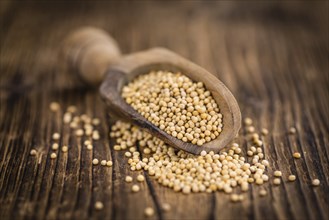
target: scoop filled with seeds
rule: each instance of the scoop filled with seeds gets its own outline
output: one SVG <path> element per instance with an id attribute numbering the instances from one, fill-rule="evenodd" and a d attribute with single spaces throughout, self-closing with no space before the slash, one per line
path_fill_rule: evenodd
<path id="1" fill-rule="evenodd" d="M 241 123 L 241 115 L 237 102 L 229 90 L 214 76 L 200 67 L 165 49 L 157 48 L 126 56 L 116 66 L 112 67 L 100 88 L 101 95 L 109 106 L 110 111 L 126 121 L 134 123 L 171 146 L 191 153 L 198 154 L 203 150 L 207 152 L 213 151 L 217 152 L 228 145 L 237 134 Z"/>
<path id="2" fill-rule="evenodd" d="M 65 42 L 63 49 L 63 56 L 77 73 L 82 80 L 90 85 L 97 85 L 101 82 L 100 92 L 102 97 L 108 105 L 111 113 L 142 128 L 171 146 L 191 153 L 198 154 L 202 151 L 211 152 L 217 152 L 228 145 L 237 134 L 241 123 L 241 114 L 237 103 L 233 95 L 221 81 L 204 69 L 174 53 L 164 48 L 157 48 L 122 56 L 116 42 L 103 31 L 93 28 L 86 28 L 72 33 Z"/>

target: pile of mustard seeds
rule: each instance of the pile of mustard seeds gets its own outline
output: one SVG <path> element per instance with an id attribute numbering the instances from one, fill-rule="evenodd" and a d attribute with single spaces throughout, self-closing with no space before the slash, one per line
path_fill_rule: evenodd
<path id="1" fill-rule="evenodd" d="M 251 162 L 247 162 L 247 158 L 243 155 L 242 150 L 237 143 L 232 143 L 226 151 L 220 153 L 208 152 L 202 151 L 200 155 L 195 155 L 179 150 L 167 145 L 161 140 L 138 128 L 128 123 L 118 121 L 112 128 L 110 136 L 116 139 L 115 150 L 123 150 L 132 171 L 139 170 L 143 170 L 147 171 L 149 175 L 154 177 L 161 185 L 171 188 L 175 191 L 187 194 L 189 193 L 223 191 L 227 193 L 232 193 L 234 188 L 239 188 L 243 191 L 248 191 L 249 185 L 253 183 L 260 185 L 270 180 L 265 170 L 269 163 L 265 158 L 263 153 L 262 146 L 263 142 L 259 139 L 259 135 L 255 133 L 250 134 L 253 145 L 247 152 Z M 237 197 L 233 196 L 234 200 Z"/>
<path id="2" fill-rule="evenodd" d="M 179 73 L 174 73 L 167 71 L 151 71 L 150 73 L 142 75 L 138 77 L 123 88 L 122 92 L 122 96 L 126 101 L 130 105 L 149 121 L 172 136 L 185 142 L 189 142 L 200 146 L 217 138 L 221 132 L 223 125 L 222 123 L 223 117 L 217 104 L 209 91 L 207 90 L 202 82 L 194 82 L 183 74 Z"/>

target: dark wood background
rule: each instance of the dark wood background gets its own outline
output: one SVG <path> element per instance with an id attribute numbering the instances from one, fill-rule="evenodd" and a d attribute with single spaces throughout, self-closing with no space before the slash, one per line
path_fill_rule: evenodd
<path id="1" fill-rule="evenodd" d="M 328 219 L 329 190 L 328 105 L 328 1 L 291 1 L 279 3 L 274 1 L 263 3 L 259 1 L 242 2 L 216 1 L 209 2 L 187 1 L 138 1 L 134 2 L 74 1 L 70 3 L 66 1 L 1 1 L 0 8 L 1 27 L 0 82 L 0 219 L 142 219 L 145 206 L 153 206 L 156 210 L 155 219 Z M 128 169 L 121 152 L 114 152 L 111 148 L 112 141 L 108 138 L 109 118 L 97 90 L 86 89 L 73 79 L 72 74 L 61 70 L 56 54 L 61 41 L 68 32 L 85 25 L 103 28 L 117 39 L 124 54 L 157 46 L 166 47 L 184 56 L 217 75 L 231 90 L 238 100 L 243 116 L 254 118 L 256 129 L 268 128 L 271 134 L 265 138 L 265 153 L 271 165 L 268 171 L 271 178 L 274 169 L 283 170 L 284 182 L 276 188 L 271 182 L 264 185 L 269 193 L 266 197 L 258 197 L 260 187 L 254 185 L 242 203 L 233 204 L 225 193 L 184 195 L 160 186 L 151 177 L 142 186 L 142 191 L 136 194 L 130 193 L 130 186 L 123 181 L 126 174 L 137 176 Z M 82 141 L 76 138 L 63 128 L 60 113 L 54 115 L 48 108 L 50 101 L 59 101 L 64 108 L 73 103 L 81 111 L 102 119 L 101 138 L 95 145 L 93 153 L 82 147 Z M 50 160 L 51 135 L 55 130 L 63 133 L 62 144 L 69 144 L 70 149 L 68 154 L 59 153 L 57 160 Z M 91 162 L 93 157 L 115 160 L 113 168 L 92 167 Z M 159 212 L 159 204 L 169 202 L 173 208 L 169 213 Z M 99 212 L 93 208 L 95 201 L 103 201 L 105 208 Z M 297 174 L 297 180 L 291 184 L 286 181 L 290 173 Z M 37 157 L 32 157 L 28 154 L 33 147 L 42 153 Z M 320 187 L 310 187 L 313 178 L 321 179 Z M 302 152 L 302 159 L 294 160 L 291 154 L 296 151 Z M 296 135 L 288 135 L 288 130 L 292 125 L 298 129 Z"/>

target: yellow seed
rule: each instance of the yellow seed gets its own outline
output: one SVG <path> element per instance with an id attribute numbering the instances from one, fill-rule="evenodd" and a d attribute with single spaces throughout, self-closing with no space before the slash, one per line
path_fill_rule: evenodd
<path id="1" fill-rule="evenodd" d="M 263 128 L 261 132 L 263 136 L 264 134 L 264 136 L 268 135 L 269 131 L 265 128 Z"/>
<path id="2" fill-rule="evenodd" d="M 109 168 L 110 167 L 113 165 L 113 162 L 111 161 L 107 161 L 106 164 Z"/>
<path id="3" fill-rule="evenodd" d="M 69 106 L 67 109 L 67 111 L 71 113 L 75 113 L 77 111 L 77 107 L 72 105 L 73 106 Z"/>
<path id="4" fill-rule="evenodd" d="M 98 165 L 99 164 L 99 160 L 95 158 L 95 160 L 94 158 L 92 162 L 93 164 L 94 165 Z"/>
<path id="5" fill-rule="evenodd" d="M 294 175 L 289 175 L 288 178 L 289 182 L 290 180 L 291 182 L 296 180 L 296 176 Z"/>
<path id="6" fill-rule="evenodd" d="M 133 178 L 130 176 L 126 176 L 125 179 L 126 182 L 129 183 L 133 181 Z"/>
<path id="7" fill-rule="evenodd" d="M 101 163 L 102 166 L 106 166 L 107 162 L 106 160 L 102 160 Z"/>
<path id="8" fill-rule="evenodd" d="M 169 203 L 163 203 L 162 205 L 162 209 L 167 212 L 168 211 L 172 210 L 171 209 L 171 207 Z"/>
<path id="9" fill-rule="evenodd" d="M 64 153 L 68 151 L 68 147 L 66 146 L 62 146 L 62 152 L 64 152 Z"/>
<path id="10" fill-rule="evenodd" d="M 251 118 L 248 117 L 244 119 L 244 124 L 248 126 L 252 125 L 252 123 L 253 123 Z"/>
<path id="11" fill-rule="evenodd" d="M 82 129 L 78 129 L 78 131 L 77 129 L 75 133 L 77 137 L 78 135 L 79 137 L 83 136 L 84 132 Z"/>
<path id="12" fill-rule="evenodd" d="M 60 138 L 60 134 L 58 133 L 53 133 L 52 137 L 54 141 L 55 140 L 58 140 Z"/>
<path id="13" fill-rule="evenodd" d="M 148 208 L 145 208 L 144 212 L 145 216 L 150 217 L 154 215 L 154 209 L 150 207 L 146 207 Z"/>
<path id="14" fill-rule="evenodd" d="M 259 195 L 262 196 L 266 196 L 267 195 L 267 191 L 265 189 L 261 189 L 259 192 Z"/>
<path id="15" fill-rule="evenodd" d="M 51 153 L 50 157 L 52 158 L 50 159 L 54 159 L 58 156 L 57 155 L 56 153 Z"/>
<path id="16" fill-rule="evenodd" d="M 276 185 L 280 185 L 281 184 L 281 180 L 278 178 L 274 178 L 273 183 Z"/>
<path id="17" fill-rule="evenodd" d="M 92 150 L 93 149 L 93 145 L 89 144 L 88 146 L 87 144 L 87 148 L 88 150 Z"/>
<path id="18" fill-rule="evenodd" d="M 289 133 L 291 134 L 295 134 L 296 132 L 296 128 L 292 127 L 289 129 Z"/>
<path id="19" fill-rule="evenodd" d="M 58 150 L 59 146 L 59 144 L 57 143 L 53 143 L 52 146 L 52 150 Z"/>
<path id="20" fill-rule="evenodd" d="M 142 182 L 146 179 L 145 178 L 143 175 L 138 175 L 137 177 L 137 181 Z"/>
<path id="21" fill-rule="evenodd" d="M 274 176 L 279 177 L 283 176 L 282 175 L 282 172 L 278 170 L 274 171 Z"/>
<path id="22" fill-rule="evenodd" d="M 99 201 L 98 200 L 95 204 L 95 209 L 98 210 L 102 210 L 104 207 L 103 203 Z"/>
<path id="23" fill-rule="evenodd" d="M 31 157 L 32 156 L 35 156 L 37 153 L 38 152 L 34 149 L 33 148 L 30 152 Z"/>
<path id="24" fill-rule="evenodd" d="M 297 159 L 301 158 L 301 154 L 299 152 L 295 152 L 294 154 L 293 152 L 293 157 Z"/>
<path id="25" fill-rule="evenodd" d="M 313 179 L 312 181 L 312 185 L 315 186 L 319 186 L 320 184 L 320 180 L 318 179 Z"/>
<path id="26" fill-rule="evenodd" d="M 60 108 L 60 107 L 59 103 L 55 102 L 51 102 L 49 106 L 50 110 L 54 112 L 58 111 Z"/>
<path id="27" fill-rule="evenodd" d="M 140 189 L 141 188 L 137 185 L 135 183 L 132 187 L 132 192 L 138 192 Z"/>
<path id="28" fill-rule="evenodd" d="M 92 120 L 92 124 L 96 126 L 100 124 L 100 119 L 96 118 L 95 118 L 93 119 Z"/>

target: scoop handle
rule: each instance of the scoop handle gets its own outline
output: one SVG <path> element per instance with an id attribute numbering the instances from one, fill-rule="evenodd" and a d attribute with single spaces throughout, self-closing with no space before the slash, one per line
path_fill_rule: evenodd
<path id="1" fill-rule="evenodd" d="M 63 43 L 61 50 L 61 59 L 64 59 L 64 62 L 70 70 L 78 74 L 79 78 L 83 80 L 87 84 L 93 86 L 98 86 L 102 82 L 107 69 L 121 58 L 122 55 L 117 43 L 108 33 L 101 29 L 96 28 L 92 27 L 83 27 L 72 32 L 66 37 Z"/>

